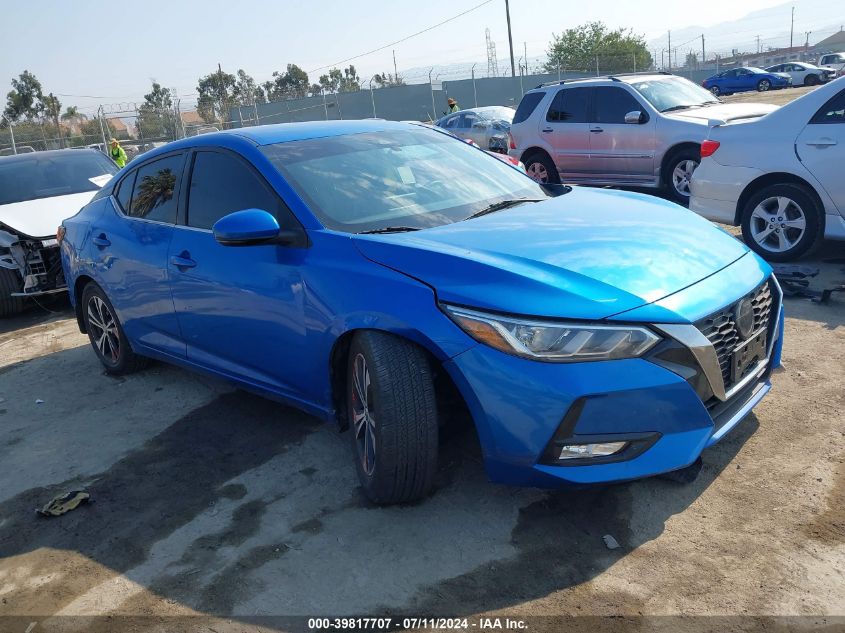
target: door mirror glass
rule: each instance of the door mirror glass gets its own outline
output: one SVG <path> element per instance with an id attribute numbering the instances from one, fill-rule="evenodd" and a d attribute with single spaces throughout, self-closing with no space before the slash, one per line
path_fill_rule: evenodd
<path id="1" fill-rule="evenodd" d="M 624 120 L 626 124 L 640 124 L 643 120 L 643 113 L 638 110 L 636 111 L 632 111 L 625 114 Z"/>
<path id="2" fill-rule="evenodd" d="M 281 231 L 276 218 L 266 211 L 258 209 L 247 209 L 228 214 L 214 223 L 212 230 L 215 238 L 220 244 L 230 246 L 242 246 L 272 242 L 279 238 Z"/>

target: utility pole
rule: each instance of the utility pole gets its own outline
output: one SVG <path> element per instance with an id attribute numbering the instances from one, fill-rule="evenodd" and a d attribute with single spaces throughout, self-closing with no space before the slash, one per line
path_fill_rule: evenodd
<path id="1" fill-rule="evenodd" d="M 757 47 L 757 51 L 758 55 L 761 51 L 760 46 L 760 36 L 758 35 L 756 37 Z"/>
<path id="2" fill-rule="evenodd" d="M 805 32 L 805 48 L 808 48 L 809 46 L 809 36 L 812 32 L 813 31 L 809 31 Z"/>
<path id="3" fill-rule="evenodd" d="M 701 63 L 702 67 L 704 66 L 706 62 L 705 47 L 705 38 L 703 33 L 701 36 L 702 52 L 702 56 Z"/>
<path id="4" fill-rule="evenodd" d="M 398 73 L 396 59 L 395 53 L 395 49 L 391 52 L 393 53 L 394 71 L 394 77 L 398 82 Z"/>
<path id="5" fill-rule="evenodd" d="M 668 45 L 669 67 L 669 72 L 671 72 L 672 68 L 672 57 L 671 36 L 671 31 L 668 31 Z"/>
<path id="6" fill-rule="evenodd" d="M 527 42 L 524 42 L 524 51 L 525 71 L 526 76 L 528 74 L 528 70 L 527 49 Z"/>
<path id="7" fill-rule="evenodd" d="M 505 0 L 506 12 L 507 23 L 508 29 L 508 35 L 510 54 L 511 67 L 512 73 L 512 77 L 516 76 L 513 47 L 511 28 L 511 23 L 509 9 L 509 0 Z"/>
<path id="8" fill-rule="evenodd" d="M 793 46 L 793 42 L 794 22 L 794 18 L 795 8 L 793 5 L 791 12 L 791 17 L 790 38 L 790 50 Z"/>

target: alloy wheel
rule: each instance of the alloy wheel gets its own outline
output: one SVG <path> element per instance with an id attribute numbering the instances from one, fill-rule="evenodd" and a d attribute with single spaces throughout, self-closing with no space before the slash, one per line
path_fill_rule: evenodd
<path id="1" fill-rule="evenodd" d="M 365 357 L 361 353 L 354 358 L 353 369 L 353 384 L 351 401 L 353 428 L 363 471 L 368 475 L 372 475 L 375 467 L 376 453 L 375 419 L 373 413 L 373 392 L 371 384 L 370 375 Z"/>
<path id="2" fill-rule="evenodd" d="M 708 90 L 715 96 L 719 96 L 720 94 L 720 90 L 718 86 L 713 86 Z"/>
<path id="3" fill-rule="evenodd" d="M 783 196 L 769 197 L 760 202 L 751 213 L 750 223 L 751 235 L 759 246 L 767 251 L 775 253 L 782 253 L 794 248 L 804 235 L 807 225 L 806 215 L 801 207 L 793 199 Z"/>
<path id="4" fill-rule="evenodd" d="M 698 162 L 688 159 L 677 162 L 672 174 L 672 182 L 675 189 L 680 195 L 686 198 L 690 197 L 690 181 L 694 172 L 698 166 Z"/>
<path id="5" fill-rule="evenodd" d="M 529 164 L 526 170 L 528 175 L 537 182 L 544 183 L 549 183 L 549 175 L 547 169 L 540 161 L 536 162 L 533 162 Z"/>
<path id="6" fill-rule="evenodd" d="M 117 363 L 120 357 L 120 336 L 117 321 L 109 307 L 99 296 L 94 295 L 89 300 L 87 308 L 87 319 L 91 334 L 92 341 L 103 359 L 113 364 Z"/>
<path id="7" fill-rule="evenodd" d="M 769 80 L 764 79 L 759 82 L 758 87 L 759 92 L 768 91 L 771 85 L 769 81 Z"/>

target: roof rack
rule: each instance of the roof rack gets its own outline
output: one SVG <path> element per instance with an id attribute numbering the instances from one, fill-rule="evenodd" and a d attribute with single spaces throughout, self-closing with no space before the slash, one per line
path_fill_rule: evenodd
<path id="1" fill-rule="evenodd" d="M 612 75 L 596 76 L 590 76 L 564 79 L 559 81 L 548 82 L 540 84 L 533 89 L 537 89 L 551 86 L 577 82 L 607 79 L 614 81 L 621 81 L 618 77 L 635 76 L 660 75 L 673 75 L 675 74 L 667 71 L 644 71 L 640 72 L 618 73 Z"/>

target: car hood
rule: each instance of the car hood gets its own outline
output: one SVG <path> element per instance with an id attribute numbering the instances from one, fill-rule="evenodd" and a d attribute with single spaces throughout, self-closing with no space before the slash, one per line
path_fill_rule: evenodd
<path id="1" fill-rule="evenodd" d="M 764 104 L 742 103 L 722 104 L 676 111 L 665 115 L 671 118 L 704 122 L 713 119 L 724 121 L 762 117 L 778 109 L 779 106 Z"/>
<path id="2" fill-rule="evenodd" d="M 55 236 L 57 229 L 63 220 L 76 214 L 95 195 L 96 191 L 89 191 L 80 193 L 51 197 L 0 205 L 0 222 L 20 234 L 31 237 L 39 237 Z"/>
<path id="3" fill-rule="evenodd" d="M 515 314 L 588 319 L 602 319 L 661 299 L 705 278 L 731 264 L 749 251 L 743 244 L 704 219 L 675 204 L 651 196 L 622 192 L 575 188 L 569 193 L 541 203 L 528 203 L 475 219 L 410 233 L 353 236 L 356 245 L 366 258 L 417 279 L 434 288 L 440 301 Z"/>

